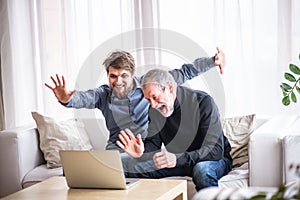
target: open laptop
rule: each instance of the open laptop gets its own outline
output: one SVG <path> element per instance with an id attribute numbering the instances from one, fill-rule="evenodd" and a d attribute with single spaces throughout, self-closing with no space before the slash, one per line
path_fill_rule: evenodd
<path id="1" fill-rule="evenodd" d="M 119 151 L 115 150 L 93 151 L 95 150 L 88 151 L 60 150 L 60 156 L 65 176 L 66 176 L 67 183 L 70 188 L 90 188 L 113 189 L 127 189 L 137 183 L 139 179 L 125 179 L 120 155 Z"/>

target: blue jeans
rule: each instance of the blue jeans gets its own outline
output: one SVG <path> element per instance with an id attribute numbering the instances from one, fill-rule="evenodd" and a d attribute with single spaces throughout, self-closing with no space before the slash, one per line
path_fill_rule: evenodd
<path id="1" fill-rule="evenodd" d="M 122 160 L 124 171 L 124 173 L 127 178 L 161 178 L 175 176 L 188 176 L 192 177 L 193 181 L 196 186 L 196 190 L 198 191 L 203 188 L 211 186 L 218 186 L 218 180 L 223 176 L 227 174 L 232 168 L 232 160 L 225 158 L 218 161 L 204 161 L 198 162 L 195 166 L 187 167 L 189 166 L 181 167 L 170 168 L 158 169 L 156 168 L 153 160 L 142 161 L 123 155 Z"/>

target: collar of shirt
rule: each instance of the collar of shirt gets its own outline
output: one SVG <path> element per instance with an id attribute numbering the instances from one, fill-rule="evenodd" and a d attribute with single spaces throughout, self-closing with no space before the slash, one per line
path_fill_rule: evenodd
<path id="1" fill-rule="evenodd" d="M 141 85 L 141 78 L 134 77 L 133 80 L 134 84 L 133 82 L 134 86 L 134 88 L 129 92 L 128 97 L 132 97 L 134 94 L 136 90 L 142 90 Z"/>

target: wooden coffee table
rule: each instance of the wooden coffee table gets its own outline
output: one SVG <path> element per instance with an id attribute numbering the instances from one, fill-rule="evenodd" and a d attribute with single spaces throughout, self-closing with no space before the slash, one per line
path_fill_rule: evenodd
<path id="1" fill-rule="evenodd" d="M 97 189 L 71 189 L 67 186 L 66 182 L 65 177 L 52 177 L 42 182 L 20 191 L 10 195 L 2 199 L 3 200 L 17 199 L 28 200 L 41 200 L 39 199 L 48 200 L 62 200 L 66 199 L 70 200 L 75 199 L 77 200 L 82 199 L 87 199 L 91 200 L 96 199 L 111 199 L 109 200 L 116 199 L 120 200 L 123 199 L 133 200 L 150 199 L 152 200 L 157 199 L 161 200 L 165 199 L 168 200 L 172 199 L 181 200 L 187 200 L 187 184 L 186 180 L 155 179 L 141 179 L 141 181 L 131 188 L 127 190 L 119 190 Z"/>

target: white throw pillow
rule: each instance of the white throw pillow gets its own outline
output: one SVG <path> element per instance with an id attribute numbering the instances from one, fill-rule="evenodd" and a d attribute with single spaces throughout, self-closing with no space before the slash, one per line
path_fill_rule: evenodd
<path id="1" fill-rule="evenodd" d="M 70 119 L 61 121 L 53 119 L 54 118 L 44 116 L 36 112 L 32 112 L 32 115 L 36 123 L 39 134 L 40 142 L 40 148 L 44 155 L 44 157 L 47 162 L 47 168 L 53 168 L 60 167 L 61 163 L 59 153 L 60 150 L 88 150 L 92 149 L 92 147 L 86 132 L 84 128 L 84 124 L 80 120 L 76 119 Z"/>
<path id="2" fill-rule="evenodd" d="M 254 127 L 255 114 L 251 114 L 251 115 L 240 116 L 236 117 L 228 118 L 223 119 L 222 122 L 223 131 L 226 137 L 227 137 L 232 148 L 231 152 L 230 152 L 233 159 L 233 167 L 237 167 L 240 166 L 245 163 L 248 162 L 248 148 L 249 138 L 253 131 Z"/>

